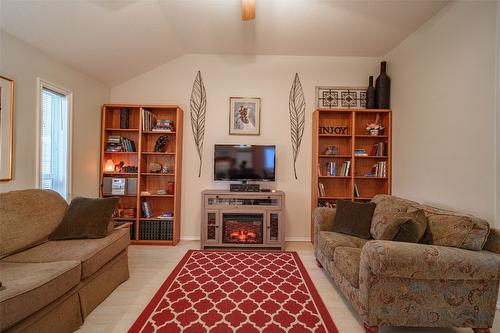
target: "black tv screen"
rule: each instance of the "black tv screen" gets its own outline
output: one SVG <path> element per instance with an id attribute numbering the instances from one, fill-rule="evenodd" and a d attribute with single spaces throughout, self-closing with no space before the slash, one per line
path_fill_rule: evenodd
<path id="1" fill-rule="evenodd" d="M 215 145 L 214 154 L 214 179 L 232 181 L 245 180 L 275 181 L 275 161 L 276 149 L 274 145 Z"/>

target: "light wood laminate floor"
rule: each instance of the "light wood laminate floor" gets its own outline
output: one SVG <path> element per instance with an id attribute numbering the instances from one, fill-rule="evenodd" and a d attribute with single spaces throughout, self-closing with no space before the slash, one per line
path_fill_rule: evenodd
<path id="1" fill-rule="evenodd" d="M 182 241 L 176 247 L 160 246 L 143 246 L 137 245 L 129 247 L 129 257 L 130 279 L 121 285 L 102 303 L 88 316 L 79 333 L 97 333 L 126 332 L 130 327 L 169 274 L 184 255 L 188 249 L 199 249 L 199 241 Z M 312 244 L 305 242 L 289 242 L 286 246 L 286 250 L 297 251 L 330 313 L 340 333 L 364 333 L 361 322 L 355 313 L 325 272 L 316 266 Z M 472 333 L 471 329 L 452 329 L 406 328 L 384 327 L 379 332 L 384 333 Z M 500 310 L 497 311 L 492 333 L 500 332 Z"/>

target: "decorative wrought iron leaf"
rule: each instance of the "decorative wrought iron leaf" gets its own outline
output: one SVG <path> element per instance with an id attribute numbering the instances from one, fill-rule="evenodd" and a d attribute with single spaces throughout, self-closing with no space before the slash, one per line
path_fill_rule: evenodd
<path id="1" fill-rule="evenodd" d="M 298 73 L 296 73 L 291 89 L 289 97 L 289 110 L 290 120 L 291 138 L 293 154 L 293 159 L 294 171 L 295 179 L 298 179 L 297 174 L 296 166 L 296 162 L 300 148 L 303 136 L 305 123 L 305 100 L 301 83 L 299 78 Z"/>
<path id="2" fill-rule="evenodd" d="M 199 158 L 199 168 L 198 177 L 202 176 L 201 175 L 202 162 L 203 146 L 205 130 L 206 108 L 206 92 L 203 83 L 200 70 L 198 71 L 194 82 L 190 99 L 190 110 L 191 126 L 194 139 L 197 151 Z"/>

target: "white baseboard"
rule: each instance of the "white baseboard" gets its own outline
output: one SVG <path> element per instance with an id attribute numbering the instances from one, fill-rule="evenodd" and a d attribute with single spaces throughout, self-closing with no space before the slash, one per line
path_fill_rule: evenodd
<path id="1" fill-rule="evenodd" d="M 200 236 L 182 236 L 181 235 L 180 240 L 193 241 L 200 241 Z"/>
<path id="2" fill-rule="evenodd" d="M 285 237 L 285 241 L 290 242 L 309 242 L 311 240 L 310 237 Z"/>

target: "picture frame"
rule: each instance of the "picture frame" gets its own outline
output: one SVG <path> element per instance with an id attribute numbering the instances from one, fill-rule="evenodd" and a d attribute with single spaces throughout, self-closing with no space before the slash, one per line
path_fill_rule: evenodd
<path id="1" fill-rule="evenodd" d="M 260 117 L 261 99 L 257 97 L 230 97 L 229 133 L 231 135 L 260 135 Z"/>
<path id="2" fill-rule="evenodd" d="M 12 179 L 13 142 L 13 133 L 14 103 L 14 80 L 0 75 L 0 181 L 7 181 Z"/>
<path id="3" fill-rule="evenodd" d="M 316 104 L 317 108 L 330 109 L 343 109 L 347 108 L 358 109 L 366 109 L 366 93 L 367 87 L 358 87 L 336 86 L 316 86 Z"/>

